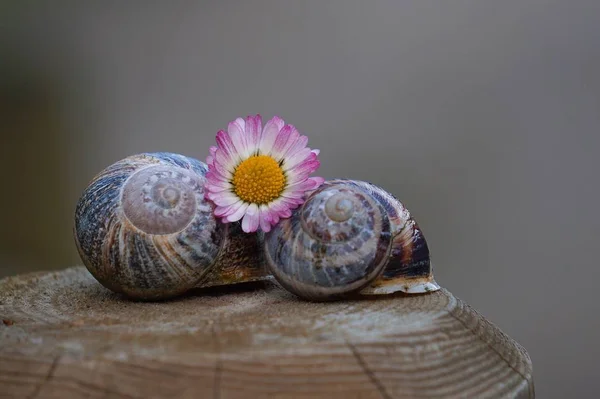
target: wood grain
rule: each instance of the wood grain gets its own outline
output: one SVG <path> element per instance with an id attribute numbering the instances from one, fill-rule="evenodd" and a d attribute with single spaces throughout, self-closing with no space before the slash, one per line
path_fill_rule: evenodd
<path id="1" fill-rule="evenodd" d="M 234 398 L 257 397 L 282 398 L 418 398 L 443 397 L 488 398 L 507 397 L 534 398 L 531 361 L 525 350 L 475 311 L 445 290 L 416 296 L 396 295 L 330 303 L 302 302 L 274 285 L 265 283 L 199 290 L 185 297 L 165 302 L 132 302 L 110 292 L 98 284 L 84 268 L 78 267 L 55 273 L 38 273 L 0 280 L 0 375 L 0 397 L 47 398 Z"/>

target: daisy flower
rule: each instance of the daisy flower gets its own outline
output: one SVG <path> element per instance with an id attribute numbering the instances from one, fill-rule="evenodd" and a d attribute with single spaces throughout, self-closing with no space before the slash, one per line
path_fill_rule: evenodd
<path id="1" fill-rule="evenodd" d="M 229 123 L 227 132 L 221 130 L 216 135 L 217 146 L 211 147 L 207 162 L 209 170 L 206 176 L 206 196 L 217 205 L 214 212 L 225 223 L 242 220 L 242 229 L 246 232 L 253 232 L 259 229 L 267 233 L 281 218 L 289 218 L 293 210 L 303 203 L 306 191 L 315 189 L 323 183 L 324 179 L 320 177 L 308 177 L 321 166 L 318 157 L 319 150 L 312 150 L 306 146 L 308 138 L 300 134 L 294 126 L 285 123 L 281 118 L 275 117 L 268 121 L 263 129 L 261 115 L 255 115 L 245 119 L 239 118 Z"/>

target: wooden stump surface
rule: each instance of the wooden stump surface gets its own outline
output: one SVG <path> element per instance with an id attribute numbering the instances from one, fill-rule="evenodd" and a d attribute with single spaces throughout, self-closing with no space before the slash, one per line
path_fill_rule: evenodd
<path id="1" fill-rule="evenodd" d="M 54 273 L 40 273 L 8 278 L 0 282 L 0 397 L 55 398 L 141 398 L 170 397 L 193 398 L 414 398 L 447 397 L 485 398 L 510 397 L 529 398 L 534 396 L 531 361 L 525 350 L 467 305 L 445 290 L 434 293 L 412 296 L 402 294 L 329 303 L 304 302 L 270 283 L 265 283 L 199 290 L 185 297 L 164 302 L 132 302 L 106 290 L 81 266 Z"/>

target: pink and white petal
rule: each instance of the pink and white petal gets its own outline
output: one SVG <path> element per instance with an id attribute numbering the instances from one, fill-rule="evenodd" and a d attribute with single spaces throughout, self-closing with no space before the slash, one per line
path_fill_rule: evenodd
<path id="1" fill-rule="evenodd" d="M 291 216 L 291 212 L 290 208 L 291 206 L 295 207 L 297 206 L 296 202 L 290 202 L 291 200 L 281 197 L 269 205 L 274 214 L 281 218 L 286 218 Z"/>
<path id="2" fill-rule="evenodd" d="M 308 137 L 306 136 L 300 136 L 284 155 L 284 158 L 288 158 L 293 156 L 298 152 L 306 148 L 307 148 L 306 145 L 308 141 Z"/>
<path id="3" fill-rule="evenodd" d="M 261 116 L 257 114 L 256 116 L 247 116 L 245 124 L 245 129 L 247 140 L 247 144 L 251 153 L 255 153 L 259 146 L 262 126 Z"/>
<path id="4" fill-rule="evenodd" d="M 260 223 L 261 230 L 262 230 L 266 233 L 270 232 L 274 223 L 272 226 L 271 222 L 263 220 L 264 219 L 259 219 Z"/>
<path id="5" fill-rule="evenodd" d="M 217 199 L 221 199 L 225 194 L 218 192 L 217 192 L 207 191 L 209 192 L 205 192 L 205 197 L 214 202 L 216 198 Z M 231 205 L 230 203 L 229 205 Z"/>
<path id="6" fill-rule="evenodd" d="M 281 197 L 289 199 L 299 199 L 304 197 L 304 192 L 302 191 L 294 190 L 290 190 L 286 188 L 281 195 Z"/>
<path id="7" fill-rule="evenodd" d="M 297 198 L 291 197 L 282 197 L 283 202 L 291 209 L 294 209 L 298 206 L 304 203 L 305 199 L 304 197 Z"/>
<path id="8" fill-rule="evenodd" d="M 212 183 L 217 184 L 217 183 L 222 181 L 226 181 L 214 172 L 214 166 L 210 165 L 208 165 L 209 170 L 208 171 L 205 176 L 207 183 Z"/>
<path id="9" fill-rule="evenodd" d="M 219 192 L 225 190 L 232 189 L 222 184 L 213 184 L 207 181 L 204 184 L 204 189 L 213 192 Z"/>
<path id="10" fill-rule="evenodd" d="M 239 117 L 235 119 L 235 122 L 241 127 L 242 131 L 245 131 L 245 120 L 243 118 Z"/>
<path id="11" fill-rule="evenodd" d="M 303 182 L 308 179 L 309 175 L 308 173 L 300 174 L 289 174 L 288 172 L 287 177 L 286 183 L 286 188 Z"/>
<path id="12" fill-rule="evenodd" d="M 225 173 L 223 172 L 223 168 L 219 166 L 217 169 L 217 167 L 213 161 L 213 163 L 208 165 L 209 169 L 209 170 L 206 175 L 207 180 L 213 179 L 211 180 L 230 181 L 232 177 L 232 173 Z"/>
<path id="13" fill-rule="evenodd" d="M 299 173 L 294 170 L 290 172 L 287 172 L 286 176 L 287 178 L 287 186 L 291 186 L 304 181 L 308 179 L 311 172 L 313 171 L 306 171 Z"/>
<path id="14" fill-rule="evenodd" d="M 210 184 L 206 184 L 205 187 L 206 190 L 213 193 L 217 193 L 225 191 L 231 191 L 232 189 L 232 187 L 224 187 L 216 185 Z"/>
<path id="15" fill-rule="evenodd" d="M 218 206 L 216 207 L 214 212 L 215 216 L 220 217 L 225 217 L 230 215 L 236 211 L 243 203 L 241 200 L 240 201 L 231 205 L 227 206 Z"/>
<path id="16" fill-rule="evenodd" d="M 278 213 L 271 209 L 269 209 L 268 212 L 267 217 L 267 219 L 273 227 L 275 225 L 279 222 L 280 218 L 280 217 Z"/>
<path id="17" fill-rule="evenodd" d="M 266 221 L 267 221 L 271 222 L 273 219 L 272 210 L 271 210 L 269 205 L 262 204 L 259 208 L 260 212 L 264 215 Z"/>
<path id="18" fill-rule="evenodd" d="M 259 223 L 261 230 L 265 232 L 269 232 L 271 229 L 271 220 L 272 220 L 268 207 L 265 205 L 261 205 L 259 209 Z"/>
<path id="19" fill-rule="evenodd" d="M 305 148 L 290 157 L 285 157 L 283 167 L 284 171 L 287 171 L 293 168 L 303 162 L 310 159 L 311 155 L 314 155 L 309 148 Z"/>
<path id="20" fill-rule="evenodd" d="M 312 177 L 300 182 L 295 183 L 286 187 L 285 191 L 300 192 L 304 193 L 304 192 L 318 188 L 324 181 L 324 179 L 320 177 Z"/>
<path id="21" fill-rule="evenodd" d="M 273 201 L 268 205 L 270 209 L 271 210 L 276 213 L 278 213 L 283 210 L 287 208 L 287 207 L 281 198 L 281 197 Z"/>
<path id="22" fill-rule="evenodd" d="M 254 117 L 257 127 L 258 135 L 259 139 L 257 143 L 261 142 L 260 141 L 260 138 L 262 134 L 263 125 L 262 122 L 262 117 L 260 114 L 256 114 Z"/>
<path id="23" fill-rule="evenodd" d="M 320 154 L 320 150 L 318 149 L 312 149 L 311 151 L 316 155 L 318 156 Z"/>
<path id="24" fill-rule="evenodd" d="M 224 152 L 227 156 L 237 161 L 241 159 L 241 155 L 238 152 L 232 140 L 230 135 L 222 130 L 217 133 L 216 140 L 220 150 Z"/>
<path id="25" fill-rule="evenodd" d="M 241 200 L 234 193 L 228 192 L 223 192 L 219 193 L 209 193 L 208 196 L 216 205 L 223 206 L 228 206 L 233 204 Z"/>
<path id="26" fill-rule="evenodd" d="M 285 203 L 288 209 L 293 210 L 297 208 L 304 203 L 306 199 L 304 197 L 300 198 L 285 198 L 284 204 Z"/>
<path id="27" fill-rule="evenodd" d="M 210 184 L 225 187 L 229 187 L 233 185 L 229 182 L 231 181 L 230 179 L 226 179 L 218 173 L 215 173 L 214 166 L 211 165 L 209 171 L 207 173 L 205 177 L 206 177 L 206 184 Z"/>
<path id="28" fill-rule="evenodd" d="M 278 213 L 278 217 L 281 218 L 287 218 L 291 217 L 292 213 L 292 211 L 290 207 L 286 207 L 286 208 L 279 212 Z"/>
<path id="29" fill-rule="evenodd" d="M 207 171 L 206 174 L 206 180 L 210 183 L 216 184 L 219 182 L 227 182 L 232 180 L 222 175 L 215 169 L 214 165 L 209 165 L 208 173 Z"/>
<path id="30" fill-rule="evenodd" d="M 268 204 L 270 205 L 262 205 L 261 207 L 261 211 L 266 221 L 272 226 L 276 225 L 278 222 L 280 218 L 279 219 L 278 213 L 273 207 L 274 202 L 272 202 Z M 283 203 L 282 206 L 284 206 Z"/>
<path id="31" fill-rule="evenodd" d="M 271 222 L 270 222 L 273 226 L 277 224 L 278 223 L 280 219 L 279 215 L 271 212 Z"/>
<path id="32" fill-rule="evenodd" d="M 309 169 L 315 166 L 318 168 L 321 163 L 315 154 L 311 151 L 305 151 L 309 149 L 307 148 L 301 151 L 294 156 L 292 162 L 295 164 L 287 170 L 293 170 L 299 172 L 306 170 L 311 170 L 310 174 L 317 169 Z M 299 163 L 298 158 L 302 158 Z"/>
<path id="33" fill-rule="evenodd" d="M 213 212 L 215 216 L 220 218 L 220 217 L 224 216 L 231 207 L 232 206 L 224 207 L 216 206 Z"/>
<path id="34" fill-rule="evenodd" d="M 270 154 L 276 139 L 280 131 L 284 127 L 285 123 L 284 120 L 276 116 L 269 120 L 266 124 L 262 132 L 259 147 L 261 154 Z"/>
<path id="35" fill-rule="evenodd" d="M 219 163 L 222 166 L 227 170 L 231 172 L 233 172 L 238 164 L 233 158 L 228 156 L 225 152 L 221 151 L 218 151 L 214 157 L 215 163 Z"/>
<path id="36" fill-rule="evenodd" d="M 273 226 L 277 224 L 280 218 L 279 219 L 278 213 L 271 207 L 271 203 L 265 207 L 267 207 L 267 211 L 263 212 L 265 216 L 265 220 L 267 221 Z"/>
<path id="37" fill-rule="evenodd" d="M 250 204 L 247 209 L 242 221 L 242 230 L 247 233 L 254 232 L 258 229 L 259 225 L 259 215 L 258 206 L 255 204 Z"/>
<path id="38" fill-rule="evenodd" d="M 204 186 L 210 189 L 211 187 L 221 189 L 221 188 L 228 189 L 233 189 L 233 185 L 230 182 L 222 180 L 214 181 L 208 181 L 207 179 Z"/>
<path id="39" fill-rule="evenodd" d="M 241 204 L 235 211 L 231 213 L 226 217 L 227 221 L 232 222 L 234 222 L 240 220 L 245 214 L 249 205 L 250 204 L 241 201 L 240 200 Z"/>
<path id="40" fill-rule="evenodd" d="M 230 140 L 227 142 L 228 146 L 229 147 L 225 148 L 219 146 L 217 150 L 214 154 L 212 154 L 214 158 L 220 157 L 222 159 L 232 160 L 234 161 L 238 159 L 238 155 L 234 149 L 233 142 L 232 144 L 231 139 L 228 135 L 225 137 L 226 133 L 222 132 L 224 133 L 224 138 Z"/>
<path id="41" fill-rule="evenodd" d="M 209 165 L 209 170 L 206 175 L 205 177 L 206 177 L 208 183 L 217 185 L 223 182 L 229 182 L 229 179 L 225 178 L 225 177 L 220 175 L 215 169 L 213 165 Z"/>
<path id="42" fill-rule="evenodd" d="M 212 164 L 216 172 L 221 176 L 228 180 L 229 180 L 233 177 L 232 172 L 234 168 L 229 169 L 219 163 L 217 159 L 216 158 L 214 163 Z"/>
<path id="43" fill-rule="evenodd" d="M 312 151 L 310 151 L 310 152 L 306 158 L 305 157 L 304 162 L 310 163 L 311 162 L 315 162 L 320 163 L 320 162 L 317 155 Z M 302 165 L 301 163 L 300 165 Z"/>
<path id="44" fill-rule="evenodd" d="M 322 177 L 316 176 L 315 177 L 311 177 L 307 180 L 312 180 L 314 185 L 314 187 L 310 190 L 313 190 L 321 186 L 325 181 L 326 180 Z"/>
<path id="45" fill-rule="evenodd" d="M 291 130 L 289 139 L 288 140 L 287 144 L 283 153 L 285 155 L 291 147 L 295 145 L 300 136 L 299 132 L 294 125 L 289 125 Z"/>
<path id="46" fill-rule="evenodd" d="M 244 159 L 249 156 L 249 152 L 247 147 L 247 143 L 244 130 L 237 120 L 228 124 L 228 132 L 232 142 L 241 158 Z"/>
<path id="47" fill-rule="evenodd" d="M 219 147 L 213 146 L 212 145 L 209 149 L 209 156 L 207 156 L 206 162 L 207 164 L 211 164 L 213 161 L 218 148 Z"/>
<path id="48" fill-rule="evenodd" d="M 292 125 L 285 125 L 280 131 L 276 139 L 270 154 L 278 161 L 282 159 L 288 148 L 294 144 L 296 140 L 299 136 L 299 133 L 296 128 Z"/>
<path id="49" fill-rule="evenodd" d="M 317 170 L 320 166 L 320 161 L 316 159 L 310 159 L 313 157 L 310 157 L 294 167 L 287 171 L 286 172 L 288 179 L 289 184 L 291 184 L 291 181 L 297 181 L 296 177 L 301 176 L 307 176 Z"/>

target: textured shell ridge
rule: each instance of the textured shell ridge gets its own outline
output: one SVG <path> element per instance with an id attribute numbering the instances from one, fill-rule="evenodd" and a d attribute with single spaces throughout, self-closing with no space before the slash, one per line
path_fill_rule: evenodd
<path id="1" fill-rule="evenodd" d="M 326 182 L 318 189 L 311 192 L 303 206 L 294 212 L 290 220 L 283 220 L 274 230 L 266 234 L 265 246 L 271 271 L 282 285 L 305 297 L 313 299 L 328 299 L 356 291 L 369 284 L 371 278 L 380 273 L 389 254 L 391 241 L 390 222 L 382 205 L 372 194 L 369 187 L 362 186 L 353 181 L 338 179 Z"/>

